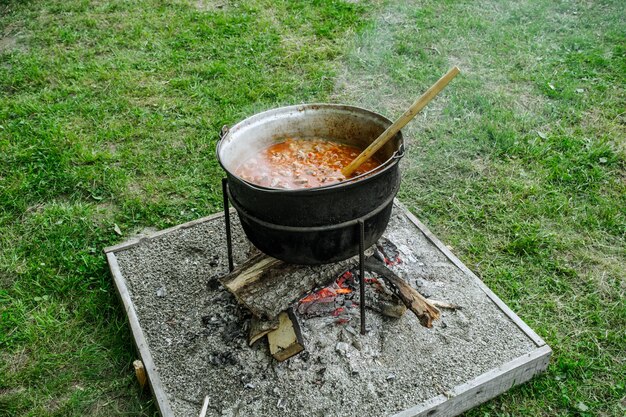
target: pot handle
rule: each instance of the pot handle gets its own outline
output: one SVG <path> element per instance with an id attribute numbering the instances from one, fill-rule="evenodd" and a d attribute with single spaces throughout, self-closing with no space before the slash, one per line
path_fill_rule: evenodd
<path id="1" fill-rule="evenodd" d="M 220 156 L 220 149 L 224 138 L 228 133 L 230 129 L 227 125 L 224 125 L 221 129 L 219 135 L 219 139 L 216 144 L 215 153 L 216 151 L 216 157 L 218 162 L 221 161 Z"/>
<path id="2" fill-rule="evenodd" d="M 400 145 L 400 146 L 397 151 L 393 153 L 392 159 L 401 159 L 405 154 L 405 150 L 403 141 Z"/>
<path id="3" fill-rule="evenodd" d="M 230 129 L 228 125 L 223 125 L 223 127 L 222 127 L 219 135 L 220 141 L 227 135 Z"/>

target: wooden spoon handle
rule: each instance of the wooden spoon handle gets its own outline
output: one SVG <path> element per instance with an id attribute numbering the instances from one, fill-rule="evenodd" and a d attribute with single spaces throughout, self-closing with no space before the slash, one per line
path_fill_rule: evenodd
<path id="1" fill-rule="evenodd" d="M 343 176 L 348 177 L 383 146 L 386 142 L 394 136 L 411 120 L 460 72 L 459 68 L 455 66 L 443 76 L 409 107 L 405 113 L 401 116 L 390 126 L 373 142 L 364 150 L 348 165 L 342 169 Z"/>

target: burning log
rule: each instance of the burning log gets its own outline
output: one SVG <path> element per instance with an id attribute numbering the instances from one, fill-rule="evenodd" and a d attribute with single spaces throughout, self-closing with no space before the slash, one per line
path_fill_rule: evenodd
<path id="1" fill-rule="evenodd" d="M 330 314 L 343 305 L 343 297 L 339 298 L 339 295 L 334 291 L 328 287 L 325 287 L 310 294 L 300 300 L 297 307 L 297 312 L 302 316 L 307 318 L 323 316 Z"/>
<path id="2" fill-rule="evenodd" d="M 308 318 L 333 315 L 337 318 L 337 322 L 347 319 L 349 321 L 354 308 L 360 303 L 359 294 L 355 291 L 358 286 L 354 279 L 356 272 L 351 270 L 346 272 L 340 276 L 331 284 L 308 294 L 297 302 L 295 310 L 300 317 Z M 384 282 L 377 279 L 373 276 L 366 274 L 366 307 L 378 312 L 387 317 L 398 318 L 404 314 L 407 308 L 404 304 L 388 287 Z"/>
<path id="3" fill-rule="evenodd" d="M 219 279 L 223 286 L 234 295 L 239 302 L 250 310 L 255 317 L 267 320 L 271 320 L 287 309 L 305 294 L 317 287 L 323 287 L 356 263 L 354 258 L 331 264 L 315 266 L 297 265 L 289 264 L 263 254 L 257 254 L 230 273 Z"/>
<path id="4" fill-rule="evenodd" d="M 279 361 L 283 361 L 297 354 L 304 350 L 304 344 L 299 324 L 292 310 L 290 308 L 288 311 L 280 313 L 278 317 L 279 323 L 279 327 L 267 334 L 270 351 L 273 357 Z"/>
<path id="5" fill-rule="evenodd" d="M 389 283 L 392 290 L 402 301 L 418 318 L 423 326 L 431 328 L 433 320 L 439 319 L 440 311 L 405 281 L 374 258 L 370 257 L 365 260 L 365 269 L 377 273 Z"/>
<path id="6" fill-rule="evenodd" d="M 399 318 L 406 312 L 407 308 L 403 302 L 384 281 L 377 279 L 377 275 L 366 269 L 365 280 L 366 284 L 366 307 L 378 312 L 385 316 L 395 318 Z"/>

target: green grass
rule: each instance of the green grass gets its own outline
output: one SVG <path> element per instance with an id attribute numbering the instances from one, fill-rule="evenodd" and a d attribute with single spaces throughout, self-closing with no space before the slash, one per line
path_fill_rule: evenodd
<path id="1" fill-rule="evenodd" d="M 448 244 L 499 296 L 548 342 L 555 352 L 547 373 L 468 414 L 473 415 L 624 415 L 626 408 L 626 100 L 624 85 L 626 70 L 626 17 L 619 2 L 480 1 L 432 1 L 412 5 L 390 1 L 372 30 L 361 35 L 346 61 L 350 78 L 365 80 L 356 83 L 346 80 L 338 98 L 363 102 L 388 114 L 396 114 L 454 63 L 464 71 L 409 129 L 409 155 L 404 161 L 404 178 L 400 198 Z"/>
<path id="2" fill-rule="evenodd" d="M 277 105 L 314 101 L 348 101 L 395 116 L 454 63 L 463 71 L 407 130 L 409 155 L 403 160 L 404 178 L 400 198 L 555 350 L 548 372 L 469 413 L 473 415 L 623 415 L 626 408 L 626 90 L 626 18 L 620 1 L 423 1 L 410 5 L 405 2 L 283 1 L 34 1 L 6 1 L 0 5 L 0 416 L 155 415 L 154 404 L 138 394 L 131 363 L 135 356 L 128 327 L 111 282 L 101 249 L 147 227 L 164 228 L 220 210 L 220 171 L 213 153 L 220 127 Z M 124 236 L 114 233 L 116 223 Z"/>
<path id="3" fill-rule="evenodd" d="M 113 415 L 154 415 L 155 407 L 139 396 L 130 364 L 135 356 L 122 308 L 118 304 L 101 248 L 119 241 L 145 226 L 163 228 L 218 211 L 221 204 L 220 181 L 222 174 L 213 155 L 220 126 L 231 124 L 249 114 L 284 103 L 326 100 L 333 87 L 333 66 L 347 40 L 362 26 L 368 6 L 334 1 L 296 2 L 249 1 L 224 3 L 220 9 L 213 2 L 171 1 L 90 2 L 79 1 L 15 2 L 0 5 L 0 33 L 3 38 L 0 65 L 0 415 L 20 416 Z M 116 223 L 125 234 L 121 239 L 113 230 Z"/>

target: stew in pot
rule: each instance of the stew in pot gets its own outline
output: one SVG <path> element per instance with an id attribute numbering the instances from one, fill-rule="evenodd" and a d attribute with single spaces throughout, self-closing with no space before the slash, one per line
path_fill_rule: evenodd
<path id="1" fill-rule="evenodd" d="M 350 163 L 361 151 L 356 147 L 320 139 L 311 140 L 307 139 L 288 139 L 283 142 L 272 145 L 242 163 L 236 170 L 236 175 L 248 182 L 264 187 L 288 189 L 311 188 L 338 183 L 347 178 L 340 172 L 342 168 Z M 369 172 L 382 164 L 373 157 L 364 163 L 360 167 L 352 176 L 357 176 Z"/>

